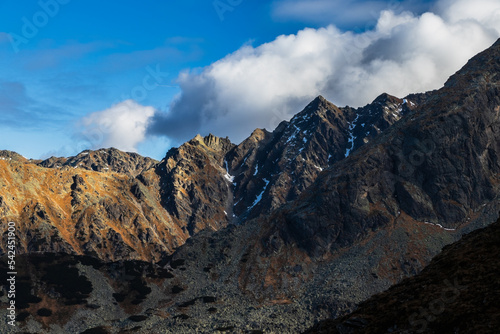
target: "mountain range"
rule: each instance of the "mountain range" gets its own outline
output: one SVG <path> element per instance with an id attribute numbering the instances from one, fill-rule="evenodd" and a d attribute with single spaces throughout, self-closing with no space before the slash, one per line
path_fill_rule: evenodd
<path id="1" fill-rule="evenodd" d="M 460 282 L 468 289 L 434 318 L 444 319 L 450 310 L 469 312 L 457 300 L 477 305 L 476 295 L 491 289 L 492 296 L 500 290 L 491 273 L 498 269 L 498 258 L 478 263 L 494 247 L 488 238 L 499 238 L 495 225 L 474 233 L 497 220 L 500 209 L 498 198 L 500 183 L 500 41 L 473 58 L 438 90 L 398 98 L 384 93 L 363 108 L 337 107 L 320 95 L 289 121 L 284 121 L 272 132 L 259 128 L 238 145 L 210 134 L 204 137 L 199 135 L 179 147 L 170 149 L 161 161 L 111 149 L 83 152 L 74 157 L 28 160 L 14 152 L 0 151 L 0 231 L 3 236 L 0 253 L 5 259 L 8 221 L 15 222 L 23 293 L 18 321 L 25 332 L 126 333 L 130 332 L 161 333 L 221 332 L 236 333 L 296 333 L 301 331 L 342 333 L 417 332 L 425 325 L 435 332 L 451 332 L 454 325 L 461 332 L 494 332 L 493 319 L 498 318 L 498 310 L 490 306 L 480 325 L 465 326 L 459 321 L 435 321 L 412 315 L 418 306 L 434 301 L 443 274 L 454 269 L 461 260 L 468 269 L 466 273 L 454 271 L 455 276 L 479 277 L 477 281 Z M 466 261 L 466 252 L 478 252 L 477 262 Z M 444 247 L 473 232 L 432 260 Z M 391 318 L 375 316 L 386 309 Z M 6 303 L 6 294 L 0 294 L 0 302 Z M 493 305 L 487 297 L 483 305 Z"/>
<path id="2" fill-rule="evenodd" d="M 14 152 L 0 151 L 4 166 L 2 173 L 4 193 L 19 195 L 3 197 L 4 221 L 30 221 L 19 226 L 21 252 L 61 252 L 92 255 L 104 260 L 137 259 L 157 262 L 162 256 L 170 254 L 188 238 L 205 229 L 216 231 L 231 224 L 240 224 L 250 219 L 268 214 L 287 202 L 293 200 L 312 183 L 323 169 L 341 160 L 386 129 L 412 108 L 413 102 L 382 94 L 370 105 L 356 110 L 348 107 L 340 109 L 320 96 L 288 122 L 284 121 L 271 133 L 263 129 L 256 129 L 251 136 L 237 146 L 227 139 L 210 135 L 203 137 L 199 135 L 177 148 L 172 148 L 161 162 L 113 149 L 83 152 L 74 157 L 66 158 L 53 157 L 42 161 L 25 159 Z M 52 238 L 58 239 L 57 243 L 47 242 Z"/>

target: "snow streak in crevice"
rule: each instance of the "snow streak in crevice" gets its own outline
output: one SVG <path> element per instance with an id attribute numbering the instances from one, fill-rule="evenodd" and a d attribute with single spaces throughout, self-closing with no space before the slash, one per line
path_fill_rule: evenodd
<path id="1" fill-rule="evenodd" d="M 354 147 L 354 141 L 356 138 L 354 135 L 353 130 L 355 129 L 356 123 L 359 117 L 359 113 L 349 126 L 350 138 L 349 136 L 348 143 L 350 143 L 350 147 L 346 149 L 345 157 L 347 158 Z"/>

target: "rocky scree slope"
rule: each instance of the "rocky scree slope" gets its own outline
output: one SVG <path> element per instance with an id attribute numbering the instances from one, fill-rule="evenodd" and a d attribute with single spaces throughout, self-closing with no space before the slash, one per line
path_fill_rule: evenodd
<path id="1" fill-rule="evenodd" d="M 498 257 L 500 250 L 500 220 L 494 224 L 466 235 L 459 241 L 444 248 L 419 275 L 404 280 L 400 283 L 360 304 L 355 312 L 335 320 L 324 320 L 305 333 L 312 334 L 385 333 L 497 333 L 500 326 L 500 309 L 498 303 L 500 299 L 500 283 L 498 279 L 500 272 L 500 261 Z"/>

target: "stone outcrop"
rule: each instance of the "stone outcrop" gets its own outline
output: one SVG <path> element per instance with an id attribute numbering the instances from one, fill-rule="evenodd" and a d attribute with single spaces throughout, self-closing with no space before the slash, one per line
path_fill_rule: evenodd
<path id="1" fill-rule="evenodd" d="M 232 208 L 232 181 L 224 167 L 224 155 L 235 146 L 226 138 L 219 138 L 210 134 L 204 138 L 198 135 L 193 139 L 177 148 L 172 148 L 156 169 L 156 173 L 160 176 L 160 191 L 162 204 L 168 212 L 181 221 L 186 222 L 186 232 L 192 235 L 206 228 L 217 230 L 228 225 L 231 220 Z"/>

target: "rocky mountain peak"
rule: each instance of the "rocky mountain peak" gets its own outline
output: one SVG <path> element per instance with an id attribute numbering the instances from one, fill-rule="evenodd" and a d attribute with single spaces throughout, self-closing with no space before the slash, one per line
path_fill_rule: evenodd
<path id="1" fill-rule="evenodd" d="M 231 142 L 228 138 L 229 137 L 223 138 L 221 138 L 214 135 L 210 133 L 210 134 L 204 137 L 203 137 L 199 134 L 194 137 L 192 141 L 197 142 L 210 148 L 216 151 L 226 151 L 234 145 Z"/>
<path id="2" fill-rule="evenodd" d="M 335 112 L 340 112 L 340 110 L 336 105 L 329 101 L 324 98 L 324 97 L 320 95 L 317 97 L 312 101 L 299 113 L 293 118 L 302 116 L 303 118 L 304 114 L 324 113 L 327 110 Z"/>
<path id="3" fill-rule="evenodd" d="M 270 212 L 286 202 L 294 199 L 313 182 L 322 170 L 343 159 L 396 122 L 406 113 L 413 102 L 383 94 L 378 100 L 362 108 L 354 109 L 349 107 L 339 108 L 321 96 L 317 97 L 289 121 L 282 121 L 272 133 L 259 129 L 255 130 L 250 137 L 228 152 L 225 158 L 228 175 L 233 175 L 234 193 L 234 215 L 241 221 Z"/>
<path id="4" fill-rule="evenodd" d="M 162 204 L 171 215 L 186 223 L 184 231 L 192 235 L 205 229 L 217 230 L 226 226 L 232 219 L 232 185 L 225 157 L 228 152 L 236 146 L 227 138 L 221 138 L 210 134 L 204 137 L 198 134 L 191 140 L 177 148 L 171 148 L 156 170 L 160 178 L 160 192 Z"/>
<path id="5" fill-rule="evenodd" d="M 394 103 L 402 103 L 403 101 L 403 100 L 394 96 L 390 95 L 386 93 L 382 93 L 372 102 L 381 104 Z"/>
<path id="6" fill-rule="evenodd" d="M 259 142 L 267 137 L 270 133 L 270 132 L 265 129 L 259 129 L 259 128 L 254 130 L 248 139 L 249 139 L 255 142 Z"/>
<path id="7" fill-rule="evenodd" d="M 467 89 L 461 94 L 456 94 L 457 100 L 458 101 L 463 98 L 464 93 L 468 93 L 471 88 L 483 85 L 486 85 L 498 80 L 498 70 L 500 67 L 500 40 L 499 38 L 493 46 L 470 59 L 464 67 L 458 71 L 446 81 L 444 87 L 449 89 L 460 90 Z"/>
<path id="8" fill-rule="evenodd" d="M 319 95 L 309 103 L 306 107 L 306 109 L 311 108 L 317 109 L 319 106 L 324 105 L 331 105 L 332 103 L 325 99 L 322 95 Z"/>
<path id="9" fill-rule="evenodd" d="M 331 107 L 335 105 L 333 103 L 329 101 L 321 95 L 319 95 L 311 101 L 306 107 L 307 109 L 310 105 L 311 108 L 319 108 L 320 106 L 327 107 Z"/>
<path id="10" fill-rule="evenodd" d="M 26 158 L 19 154 L 15 152 L 6 150 L 0 150 L 0 160 L 16 161 L 21 162 L 27 162 L 28 160 Z"/>

